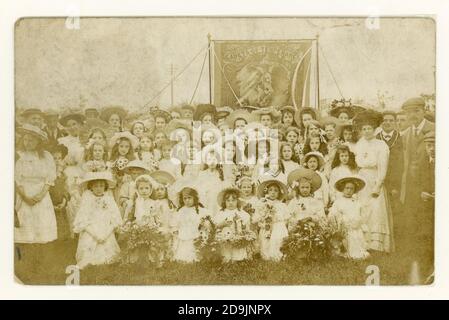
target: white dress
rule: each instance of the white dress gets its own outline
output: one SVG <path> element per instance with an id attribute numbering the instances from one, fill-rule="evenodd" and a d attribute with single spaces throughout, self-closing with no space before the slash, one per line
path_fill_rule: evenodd
<path id="1" fill-rule="evenodd" d="M 134 215 L 136 224 L 141 225 L 149 224 L 153 223 L 156 224 L 158 219 L 156 215 L 156 205 L 155 200 L 151 199 L 152 198 L 145 199 L 137 195 L 135 202 L 135 209 Z"/>
<path id="2" fill-rule="evenodd" d="M 288 212 L 290 216 L 289 226 L 293 226 L 299 221 L 307 218 L 311 218 L 317 220 L 326 216 L 325 213 L 323 204 L 321 200 L 316 199 L 312 197 L 294 197 L 289 203 L 287 207 Z"/>
<path id="3" fill-rule="evenodd" d="M 122 224 L 122 221 L 119 209 L 111 193 L 107 192 L 101 197 L 95 196 L 90 190 L 86 190 L 82 195 L 80 207 L 74 223 L 74 232 L 80 234 L 76 256 L 77 264 L 81 269 L 88 265 L 100 265 L 114 262 L 120 251 L 118 244 L 115 237 L 114 230 Z M 102 240 L 102 243 L 96 241 L 98 239 Z"/>
<path id="4" fill-rule="evenodd" d="M 266 199 L 263 199 L 258 202 L 255 215 L 253 221 L 262 225 L 259 232 L 259 245 L 261 257 L 265 260 L 280 261 L 283 256 L 282 252 L 280 250 L 283 241 L 288 235 L 287 223 L 290 218 L 290 215 L 285 204 L 279 201 L 274 201 Z M 272 218 L 271 234 L 263 225 L 264 215 L 263 211 L 266 203 L 274 207 L 274 215 Z"/>
<path id="5" fill-rule="evenodd" d="M 389 149 L 387 145 L 384 141 L 376 139 L 367 140 L 362 137 L 357 143 L 354 148 L 357 164 L 360 168 L 359 175 L 366 181 L 366 187 L 359 192 L 359 197 L 362 202 L 366 212 L 364 214 L 368 219 L 367 223 L 369 230 L 369 237 L 368 248 L 379 251 L 390 252 L 394 250 L 394 245 L 392 235 L 392 219 L 391 210 L 387 198 L 386 191 L 383 185 L 388 166 L 389 154 Z M 379 197 L 375 198 L 371 195 L 377 186 L 378 190 L 380 185 Z"/>
<path id="6" fill-rule="evenodd" d="M 174 227 L 177 232 L 174 248 L 173 258 L 175 261 L 186 262 L 194 262 L 199 260 L 194 243 L 195 239 L 200 236 L 198 228 L 202 218 L 208 215 L 204 208 L 198 208 L 198 214 L 194 207 L 183 207 L 175 214 L 174 223 Z"/>
<path id="7" fill-rule="evenodd" d="M 14 240 L 18 243 L 45 243 L 53 241 L 57 239 L 57 226 L 54 208 L 48 191 L 44 198 L 38 203 L 32 206 L 27 204 L 17 193 L 15 210 L 16 209 L 20 226 L 15 228 Z M 15 181 L 18 186 L 23 188 L 26 195 L 31 197 L 42 191 L 42 188 L 46 185 L 53 185 L 56 178 L 56 167 L 53 159 L 50 153 L 44 151 L 42 159 L 35 153 L 26 152 L 20 153 L 20 157 L 15 164 Z"/>
<path id="8" fill-rule="evenodd" d="M 364 259 L 368 257 L 367 244 L 365 240 L 364 233 L 367 229 L 363 215 L 363 210 L 361 202 L 353 198 L 339 197 L 334 203 L 329 212 L 329 217 L 336 217 L 338 221 L 344 225 L 346 232 L 346 241 L 347 257 L 354 259 Z"/>
<path id="9" fill-rule="evenodd" d="M 230 228 L 233 234 L 240 231 L 244 229 L 250 230 L 250 215 L 242 210 L 237 209 L 233 210 L 226 209 L 220 211 L 213 217 L 213 221 L 217 228 Z M 236 248 L 231 245 L 227 244 L 223 244 L 221 247 L 221 253 L 225 262 L 236 261 L 242 261 L 248 259 L 248 252 L 247 248 Z M 236 226 L 234 222 L 235 217 L 236 218 L 240 219 L 240 225 Z"/>
<path id="10" fill-rule="evenodd" d="M 219 210 L 219 206 L 217 202 L 217 198 L 218 194 L 225 186 L 224 182 L 220 180 L 219 173 L 217 170 L 213 171 L 207 169 L 202 171 L 201 171 L 197 178 L 191 182 L 191 187 L 198 191 L 200 201 L 203 205 L 212 215 L 216 214 Z"/>
<path id="11" fill-rule="evenodd" d="M 291 160 L 287 161 L 282 160 L 283 165 L 284 167 L 285 175 L 288 176 L 288 174 L 297 169 L 301 167 L 300 166 L 297 162 Z"/>
<path id="12" fill-rule="evenodd" d="M 317 190 L 314 193 L 314 198 L 319 200 L 322 201 L 324 207 L 327 207 L 329 202 L 329 184 L 328 180 L 326 176 L 323 172 L 317 171 L 316 172 L 321 178 L 321 187 Z"/>
<path id="13" fill-rule="evenodd" d="M 81 195 L 79 188 L 79 183 L 85 172 L 82 167 L 84 155 L 84 148 L 80 141 L 80 137 L 68 136 L 58 138 L 58 143 L 67 147 L 68 151 L 67 155 L 65 159 L 68 164 L 64 170 L 64 172 L 67 178 L 66 181 L 67 190 L 70 195 L 70 199 L 67 205 L 67 214 L 72 236 L 73 236 L 73 226 L 75 218 L 79 208 Z"/>

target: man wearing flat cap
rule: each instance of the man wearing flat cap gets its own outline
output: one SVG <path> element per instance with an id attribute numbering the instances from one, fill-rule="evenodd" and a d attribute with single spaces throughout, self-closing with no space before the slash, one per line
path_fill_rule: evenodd
<path id="1" fill-rule="evenodd" d="M 401 193 L 401 200 L 404 204 L 404 211 L 407 216 L 406 228 L 412 242 L 417 241 L 412 237 L 419 227 L 417 219 L 421 197 L 421 191 L 418 187 L 419 179 L 419 173 L 421 169 L 419 165 L 420 156 L 425 153 L 425 147 L 424 138 L 427 133 L 435 130 L 435 124 L 425 119 L 425 102 L 422 97 L 408 99 L 401 107 L 406 113 L 410 126 L 403 136 L 405 148 L 404 170 L 404 174 Z M 413 243 L 409 243 L 410 247 L 414 247 Z"/>

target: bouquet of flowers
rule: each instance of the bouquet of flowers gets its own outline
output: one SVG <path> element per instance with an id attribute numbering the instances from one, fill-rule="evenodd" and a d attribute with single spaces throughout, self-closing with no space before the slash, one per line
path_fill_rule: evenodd
<path id="1" fill-rule="evenodd" d="M 218 247 L 218 243 L 215 238 L 216 238 L 216 229 L 214 224 L 209 216 L 208 216 L 201 219 L 198 230 L 200 235 L 196 238 L 194 242 L 195 248 L 198 254 L 202 261 L 218 261 L 220 258 Z"/>
<path id="2" fill-rule="evenodd" d="M 263 205 L 258 209 L 258 213 L 261 215 L 261 219 L 258 224 L 259 224 L 260 229 L 263 230 L 264 234 L 267 239 L 271 238 L 272 229 L 274 220 L 274 217 L 276 212 L 273 205 L 264 199 L 263 201 Z"/>
<path id="3" fill-rule="evenodd" d="M 104 171 L 106 170 L 106 166 L 104 162 L 103 161 L 91 160 L 87 162 L 86 162 L 85 166 L 87 170 L 87 171 L 94 172 L 99 172 Z"/>
<path id="4" fill-rule="evenodd" d="M 146 262 L 150 259 L 158 259 L 162 252 L 168 251 L 168 244 L 169 240 L 166 235 L 163 234 L 159 231 L 157 222 L 151 217 L 148 218 L 148 223 L 138 224 L 132 221 L 128 221 L 118 230 L 119 236 L 119 244 L 121 248 L 121 259 L 122 263 Z"/>
<path id="5" fill-rule="evenodd" d="M 338 226 L 329 222 L 326 218 L 315 220 L 311 218 L 307 218 L 298 221 L 296 225 L 292 229 L 288 237 L 284 241 L 281 250 L 287 257 L 291 257 L 300 258 L 308 260 L 317 260 L 329 258 L 334 252 L 334 247 L 338 242 L 339 239 L 343 239 L 343 234 Z"/>

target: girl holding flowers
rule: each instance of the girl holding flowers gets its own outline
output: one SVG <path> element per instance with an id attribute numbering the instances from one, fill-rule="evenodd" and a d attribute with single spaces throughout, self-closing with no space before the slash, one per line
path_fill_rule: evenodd
<path id="1" fill-rule="evenodd" d="M 259 235 L 259 239 L 260 253 L 263 260 L 281 261 L 283 255 L 280 249 L 284 238 L 288 236 L 287 223 L 290 217 L 286 206 L 283 202 L 287 194 L 287 187 L 281 182 L 277 180 L 268 180 L 259 185 L 257 193 L 260 200 L 257 205 L 256 211 L 253 222 L 258 223 L 260 228 Z"/>
<path id="2" fill-rule="evenodd" d="M 249 258 L 248 251 L 251 240 L 255 240 L 255 236 L 250 229 L 250 215 L 241 209 L 240 194 L 240 190 L 236 188 L 226 188 L 219 193 L 217 199 L 219 205 L 222 209 L 213 217 L 213 221 L 216 227 L 216 238 L 220 243 L 220 250 L 224 262 L 242 261 Z"/>

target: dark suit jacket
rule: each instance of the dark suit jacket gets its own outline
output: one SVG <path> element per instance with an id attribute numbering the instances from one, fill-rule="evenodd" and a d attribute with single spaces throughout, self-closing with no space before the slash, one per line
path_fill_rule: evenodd
<path id="1" fill-rule="evenodd" d="M 425 119 L 424 120 L 424 126 L 416 138 L 413 137 L 411 126 L 403 136 L 405 149 L 404 156 L 404 171 L 401 192 L 401 201 L 407 202 L 407 198 L 412 199 L 419 196 L 417 188 L 415 188 L 416 183 L 418 183 L 418 162 L 421 154 L 425 154 L 424 140 L 424 135 L 429 132 L 435 130 L 435 124 Z"/>
<path id="2" fill-rule="evenodd" d="M 403 140 L 400 135 L 398 131 L 394 130 L 392 133 L 392 138 L 387 141 L 382 137 L 382 132 L 379 132 L 376 137 L 377 139 L 382 140 L 387 144 L 390 150 L 388 166 L 387 172 L 385 180 L 385 185 L 389 191 L 394 189 L 399 191 L 401 187 L 402 179 L 404 164 L 404 153 Z"/>

